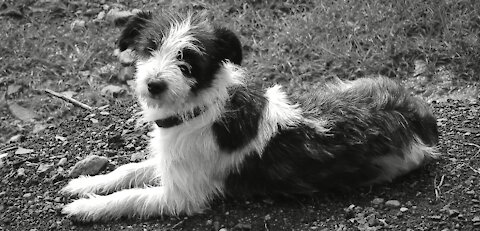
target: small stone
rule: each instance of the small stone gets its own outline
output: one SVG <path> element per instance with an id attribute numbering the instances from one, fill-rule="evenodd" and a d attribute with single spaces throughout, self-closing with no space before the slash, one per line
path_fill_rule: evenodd
<path id="1" fill-rule="evenodd" d="M 28 149 L 20 147 L 15 151 L 16 156 L 17 155 L 20 155 L 33 153 L 35 151 L 32 149 Z"/>
<path id="2" fill-rule="evenodd" d="M 17 170 L 17 176 L 20 177 L 25 177 L 25 169 L 24 168 L 20 168 L 18 169 Z"/>
<path id="3" fill-rule="evenodd" d="M 375 205 L 379 205 L 383 203 L 384 203 L 384 199 L 382 198 L 376 198 L 372 200 L 371 203 Z"/>
<path id="4" fill-rule="evenodd" d="M 389 200 L 385 202 L 385 204 L 386 206 L 396 208 L 401 206 L 401 203 L 397 200 Z"/>
<path id="5" fill-rule="evenodd" d="M 88 156 L 84 159 L 76 163 L 69 175 L 70 177 L 75 178 L 81 175 L 95 175 L 97 174 L 104 169 L 105 169 L 109 161 L 106 157 L 99 156 L 95 155 L 92 155 Z"/>
<path id="6" fill-rule="evenodd" d="M 272 215 L 268 214 L 266 216 L 265 214 L 264 220 L 266 221 L 271 220 L 271 216 Z"/>
<path id="7" fill-rule="evenodd" d="M 460 213 L 458 210 L 454 209 L 449 209 L 448 212 L 449 216 L 452 217 L 457 217 Z"/>
<path id="8" fill-rule="evenodd" d="M 206 225 L 209 226 L 211 226 L 213 223 L 214 222 L 210 219 L 206 221 Z"/>
<path id="9" fill-rule="evenodd" d="M 44 163 L 40 164 L 38 168 L 37 167 L 37 172 L 39 175 L 43 175 L 47 173 L 52 169 L 53 165 L 54 164 L 42 164 Z"/>
<path id="10" fill-rule="evenodd" d="M 408 210 L 409 209 L 405 207 L 401 207 L 400 210 L 400 212 L 404 213 L 402 212 L 407 212 Z"/>
<path id="11" fill-rule="evenodd" d="M 476 223 L 474 222 L 480 222 L 480 216 L 476 216 L 472 219 L 472 222 Z"/>
<path id="12" fill-rule="evenodd" d="M 58 166 L 63 166 L 67 163 L 68 159 L 65 157 L 64 157 L 60 159 L 57 163 Z"/>
<path id="13" fill-rule="evenodd" d="M 228 231 L 228 229 L 226 228 L 223 228 L 219 229 L 219 231 Z"/>
<path id="14" fill-rule="evenodd" d="M 33 195 L 30 193 L 25 193 L 23 196 L 23 198 L 29 198 Z"/>

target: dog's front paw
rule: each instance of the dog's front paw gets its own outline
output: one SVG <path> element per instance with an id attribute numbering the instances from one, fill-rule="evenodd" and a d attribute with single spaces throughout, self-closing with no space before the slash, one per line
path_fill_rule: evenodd
<path id="1" fill-rule="evenodd" d="M 60 190 L 60 194 L 61 193 L 65 195 L 72 195 L 85 196 L 85 195 L 98 192 L 98 189 L 92 186 L 92 181 L 91 183 L 90 177 L 81 176 L 81 177 L 71 180 L 65 187 Z"/>
<path id="2" fill-rule="evenodd" d="M 89 198 L 84 198 L 78 199 L 69 204 L 65 205 L 61 212 L 69 218 L 75 221 L 82 222 L 92 222 L 106 220 L 114 220 L 119 218 L 119 214 L 116 213 L 116 210 L 108 210 L 104 200 L 102 200 L 102 196 L 98 196 L 93 194 L 88 195 Z"/>

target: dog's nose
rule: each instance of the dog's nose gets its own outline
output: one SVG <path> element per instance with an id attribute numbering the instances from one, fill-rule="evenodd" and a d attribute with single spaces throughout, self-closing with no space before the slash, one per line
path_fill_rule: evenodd
<path id="1" fill-rule="evenodd" d="M 167 83 L 164 81 L 151 81 L 147 84 L 148 90 L 152 95 L 155 95 L 160 94 L 165 91 L 168 87 Z"/>

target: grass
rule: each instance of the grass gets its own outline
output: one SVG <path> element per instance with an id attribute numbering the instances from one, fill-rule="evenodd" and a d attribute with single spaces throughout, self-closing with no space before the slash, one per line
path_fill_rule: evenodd
<path id="1" fill-rule="evenodd" d="M 0 42 L 0 93 L 7 91 L 8 86 L 14 84 L 22 86 L 22 92 L 6 97 L 40 113 L 43 119 L 53 116 L 59 111 L 68 111 L 68 105 L 46 97 L 41 90 L 47 88 L 59 91 L 74 91 L 81 100 L 93 106 L 100 106 L 109 102 L 99 95 L 99 89 L 108 82 L 115 80 L 118 69 L 112 68 L 116 61 L 112 54 L 116 37 L 120 30 L 104 20 L 95 20 L 99 12 L 108 10 L 105 5 L 111 8 L 119 7 L 126 10 L 139 9 L 171 8 L 175 10 L 207 10 L 218 24 L 231 28 L 241 37 L 245 54 L 244 64 L 252 75 L 252 80 L 260 84 L 269 85 L 275 82 L 285 85 L 290 92 L 299 93 L 323 83 L 328 77 L 337 76 L 346 80 L 373 74 L 383 74 L 394 78 L 407 79 L 412 76 L 415 60 L 423 60 L 427 65 L 427 75 L 435 79 L 434 73 L 441 67 L 454 73 L 458 82 L 480 81 L 480 40 L 480 2 L 475 0 L 440 0 L 436 1 L 420 0 L 389 1 L 357 0 L 286 0 L 282 1 L 262 0 L 235 0 L 221 1 L 207 0 L 185 1 L 144 1 L 140 3 L 107 0 L 104 6 L 98 1 L 25 1 L 7 1 L 0 6 L 1 10 L 15 9 L 25 16 L 21 19 L 4 16 L 1 25 L 2 36 Z M 85 20 L 86 28 L 71 29 L 73 20 Z"/>
<path id="2" fill-rule="evenodd" d="M 273 79 L 292 83 L 292 88 L 304 82 L 316 81 L 330 75 L 351 79 L 373 74 L 381 74 L 399 78 L 408 78 L 413 72 L 415 60 L 424 60 L 428 65 L 429 71 L 434 72 L 438 67 L 443 66 L 455 72 L 459 79 L 478 82 L 480 69 L 475 65 L 479 62 L 480 2 L 476 1 L 373 1 L 369 0 L 349 1 L 324 0 L 322 1 L 287 1 L 280 3 L 274 1 L 263 3 L 243 5 L 238 0 L 234 13 L 221 17 L 216 21 L 229 22 L 242 35 L 242 39 L 249 54 L 247 63 L 255 73 L 266 79 Z M 223 7 L 218 7 L 215 15 L 222 15 Z"/>

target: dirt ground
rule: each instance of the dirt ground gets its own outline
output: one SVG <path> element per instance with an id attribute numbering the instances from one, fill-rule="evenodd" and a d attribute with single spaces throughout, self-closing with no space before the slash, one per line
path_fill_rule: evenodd
<path id="1" fill-rule="evenodd" d="M 404 78 L 405 85 L 415 94 L 428 100 L 436 115 L 441 134 L 439 146 L 442 156 L 439 160 L 391 183 L 345 192 L 338 192 L 293 199 L 255 198 L 247 201 L 229 198 L 215 201 L 206 213 L 189 217 L 167 217 L 145 220 L 128 219 L 104 223 L 75 223 L 60 214 L 61 207 L 75 198 L 63 197 L 58 192 L 69 180 L 68 173 L 73 165 L 88 155 L 93 154 L 107 157 L 111 161 L 103 173 L 108 172 L 123 164 L 142 159 L 148 138 L 149 126 L 137 123 L 139 109 L 130 90 L 128 73 L 124 74 L 126 79 L 119 79 L 125 69 L 118 67 L 112 54 L 115 34 L 119 30 L 99 19 L 102 12 L 108 12 L 109 8 L 130 9 L 135 8 L 122 1 L 99 1 L 89 5 L 80 1 L 68 5 L 60 1 L 27 1 L 20 3 L 6 0 L 0 4 L 0 19 L 7 38 L 1 42 L 0 110 L 0 230 L 232 230 L 420 230 L 480 230 L 480 100 L 477 83 L 471 80 L 459 83 L 455 74 L 436 67 L 434 74 L 422 74 L 422 62 L 416 62 L 411 71 L 416 73 L 416 77 Z M 45 94 L 45 87 L 69 95 L 95 108 L 90 111 Z M 286 84 L 292 93 L 307 85 L 315 85 L 315 79 L 306 78 L 303 84 L 294 79 Z M 284 79 L 273 79 L 264 76 L 260 80 L 266 85 L 276 82 L 284 83 Z M 245 65 L 259 68 L 255 63 L 262 60 L 250 61 L 256 56 L 250 55 Z M 257 49 L 250 42 L 246 49 Z M 53 18 L 44 18 L 45 12 Z M 121 87 L 112 90 L 109 86 Z M 246 51 L 251 55 L 257 51 Z M 258 1 L 245 1 L 252 4 Z"/>

